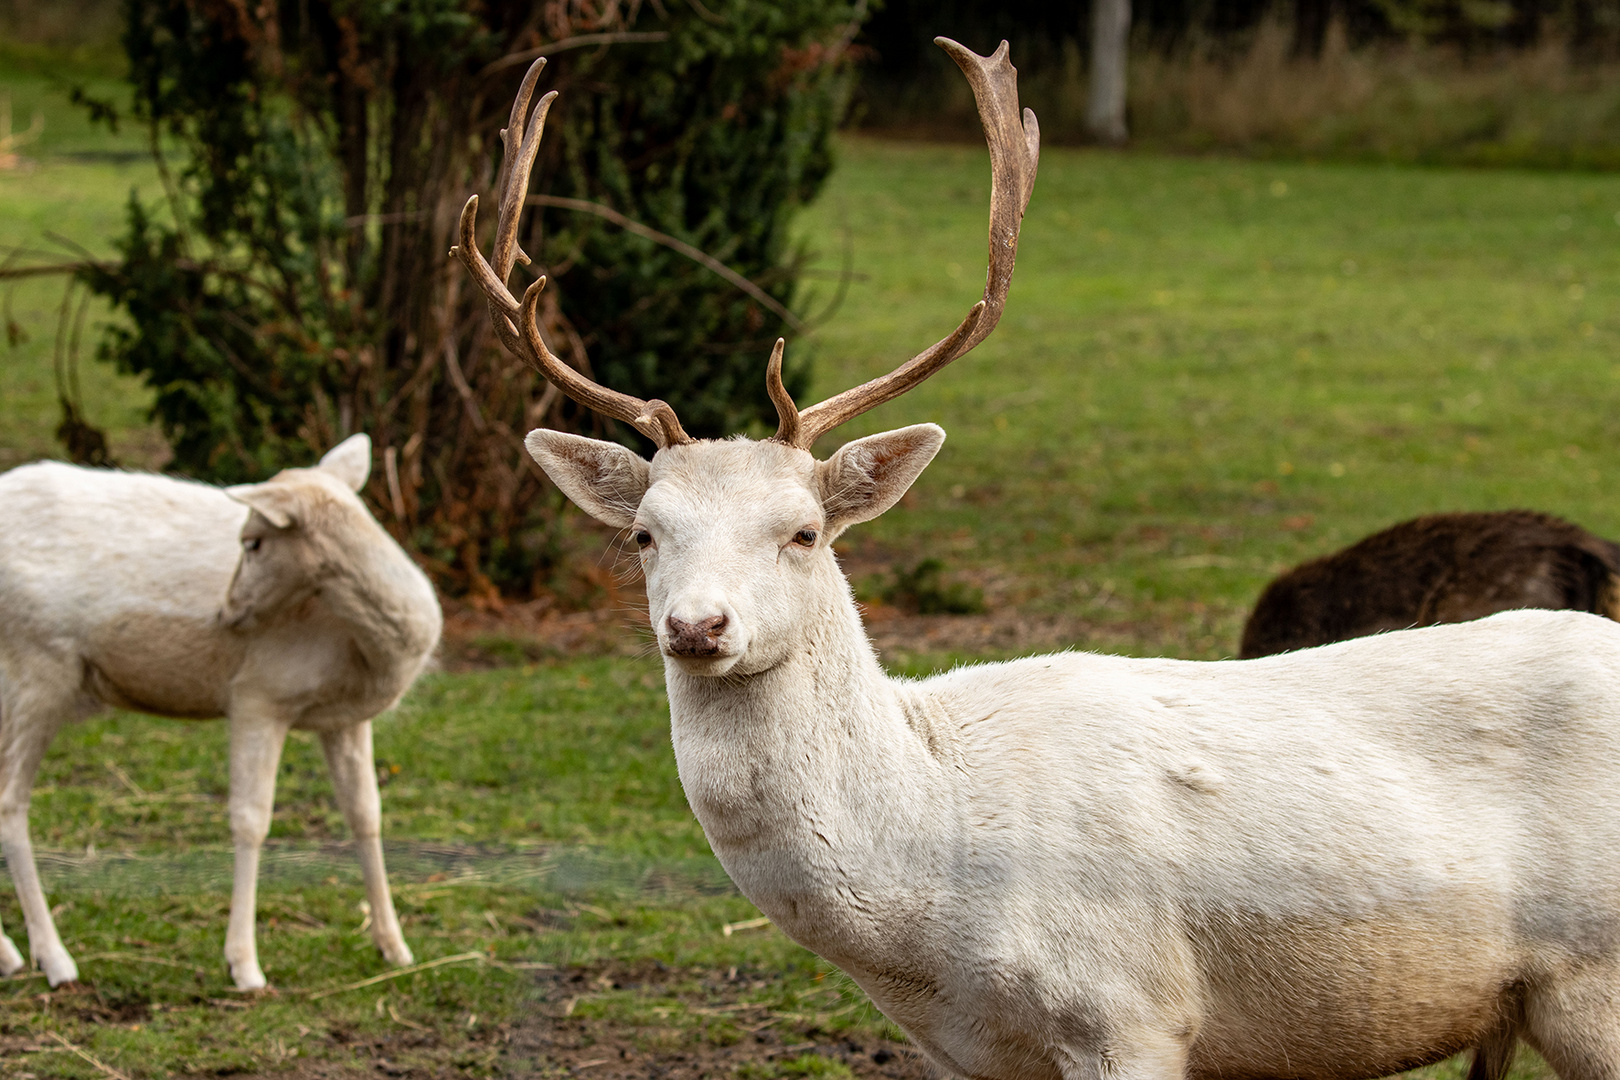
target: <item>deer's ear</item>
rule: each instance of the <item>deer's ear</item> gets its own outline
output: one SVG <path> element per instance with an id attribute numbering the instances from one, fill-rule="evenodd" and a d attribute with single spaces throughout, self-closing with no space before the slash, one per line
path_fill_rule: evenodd
<path id="1" fill-rule="evenodd" d="M 330 450 L 321 458 L 318 467 L 335 475 L 352 490 L 357 492 L 365 486 L 370 472 L 372 461 L 372 443 L 367 435 L 360 433 L 348 437 Z"/>
<path id="2" fill-rule="evenodd" d="M 303 516 L 302 500 L 291 485 L 272 482 L 236 485 L 224 489 L 225 494 L 232 499 L 249 507 L 277 529 L 287 529 L 297 525 Z"/>
<path id="3" fill-rule="evenodd" d="M 546 474 L 569 499 L 594 518 L 616 528 L 627 528 L 634 523 L 636 513 L 649 484 L 649 463 L 634 452 L 618 444 L 545 429 L 530 431 L 525 441 L 527 449 Z"/>
<path id="4" fill-rule="evenodd" d="M 833 536 L 853 524 L 873 519 L 897 503 L 937 453 L 945 440 L 945 432 L 935 424 L 921 424 L 874 435 L 847 443 L 817 467 L 817 479 L 824 510 L 827 515 L 826 530 Z"/>

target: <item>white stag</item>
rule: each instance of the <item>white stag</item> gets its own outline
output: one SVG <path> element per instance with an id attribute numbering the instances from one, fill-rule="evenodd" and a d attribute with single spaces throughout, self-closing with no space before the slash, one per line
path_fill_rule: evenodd
<path id="1" fill-rule="evenodd" d="M 222 489 L 165 477 L 44 463 L 20 467 L 0 476 L 0 844 L 16 886 L 33 956 L 53 986 L 78 978 L 77 968 L 57 933 L 35 868 L 28 828 L 30 793 L 39 762 L 62 724 L 110 705 L 179 719 L 230 719 L 229 815 L 236 870 L 224 955 L 239 990 L 265 987 L 254 935 L 256 880 L 260 849 L 271 822 L 276 771 L 286 735 L 293 728 L 319 733 L 337 797 L 357 844 L 376 946 L 395 965 L 411 962 L 389 894 L 380 839 L 380 808 L 370 719 L 398 701 L 438 643 L 442 617 L 432 585 L 355 496 L 370 472 L 371 441 L 357 434 L 330 451 L 317 467 L 285 470 L 265 483 Z M 14 973 L 25 963 L 12 941 L 0 933 L 0 973 Z"/>
<path id="2" fill-rule="evenodd" d="M 1501 1075 L 1521 1034 L 1568 1080 L 1617 1080 L 1620 1057 L 1620 626 L 1586 614 L 1517 612 L 1466 625 L 1396 633 L 1260 661 L 1201 663 L 1065 654 L 966 668 L 916 683 L 884 675 L 830 546 L 839 533 L 892 507 L 941 446 L 943 432 L 926 424 L 855 440 L 820 462 L 808 451 L 819 434 L 913 385 L 987 335 L 1004 300 L 1039 146 L 1033 114 L 1017 112 L 1015 73 L 1002 50 L 987 60 L 942 40 L 973 85 L 990 144 L 993 174 L 988 288 L 957 332 L 888 375 L 800 412 L 780 386 L 780 345 L 766 376 L 782 422 L 766 442 L 690 440 L 666 403 L 640 401 L 592 384 L 549 354 L 535 324 L 539 281 L 520 302 L 503 285 L 517 252 L 514 232 L 549 95 L 523 126 L 537 70 L 524 83 L 505 134 L 510 166 L 491 267 L 477 251 L 469 201 L 457 253 L 485 290 L 499 336 L 578 401 L 638 428 L 660 447 L 650 463 L 621 446 L 541 429 L 528 436 L 534 458 L 580 508 L 635 537 L 665 667 L 679 777 L 714 850 L 740 889 L 792 937 L 844 969 L 931 1058 L 956 1075 L 991 1080 L 1375 1078 L 1476 1047 L 1476 1077 Z"/>

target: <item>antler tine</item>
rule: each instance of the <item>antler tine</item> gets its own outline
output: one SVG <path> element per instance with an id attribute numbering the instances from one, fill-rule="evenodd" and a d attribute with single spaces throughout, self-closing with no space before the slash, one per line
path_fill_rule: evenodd
<path id="1" fill-rule="evenodd" d="M 530 259 L 517 244 L 517 232 L 529 184 L 529 180 L 550 106 L 558 94 L 555 90 L 547 92 L 535 106 L 532 117 L 525 120 L 528 104 L 546 61 L 542 56 L 532 64 L 525 74 L 515 99 L 508 125 L 501 133 L 505 151 L 498 189 L 501 193 L 494 257 L 494 270 L 504 283 L 516 261 L 528 266 Z"/>
<path id="2" fill-rule="evenodd" d="M 546 282 L 546 277 L 539 277 L 526 291 L 522 306 L 520 324 L 527 349 L 518 355 L 531 354 L 542 359 L 541 369 L 543 374 L 574 401 L 601 414 L 627 422 L 654 442 L 660 449 L 694 441 L 682 428 L 671 406 L 658 399 L 647 401 L 601 386 L 563 363 L 550 353 L 541 336 L 537 320 L 537 306 Z"/>
<path id="3" fill-rule="evenodd" d="M 786 340 L 779 337 L 774 346 L 767 368 L 767 391 L 779 414 L 779 428 L 776 440 L 795 446 L 800 427 L 800 415 L 782 380 L 782 363 Z"/>
<path id="4" fill-rule="evenodd" d="M 798 412 L 784 391 L 780 400 L 774 387 L 770 389 L 782 421 L 774 440 L 808 450 L 820 435 L 860 414 L 901 395 L 977 345 L 993 331 L 1002 314 L 1013 271 L 1022 217 L 1033 189 L 1039 154 L 1039 129 L 1033 110 L 1018 108 L 1016 69 L 1009 63 L 1006 40 L 990 57 L 981 57 L 949 38 L 934 39 L 962 69 L 974 93 L 991 155 L 992 177 L 987 281 L 983 296 L 953 333 L 889 373 Z M 780 367 L 780 360 L 773 356 L 773 367 Z"/>
<path id="5" fill-rule="evenodd" d="M 508 126 L 502 132 L 506 152 L 499 185 L 500 201 L 493 267 L 479 250 L 476 237 L 477 195 L 469 197 L 459 221 L 459 243 L 449 253 L 460 260 L 485 295 L 494 330 L 505 347 L 531 365 L 578 404 L 630 424 L 662 449 L 694 441 L 683 429 L 672 407 L 660 400 L 645 401 L 601 386 L 562 362 L 548 349 L 538 327 L 537 308 L 547 278 L 541 275 L 529 286 L 521 303 L 512 295 L 506 281 L 515 262 L 531 262 L 517 243 L 517 231 L 544 125 L 556 91 L 546 93 L 527 117 L 528 104 L 546 60 L 542 56 L 531 65 L 516 96 Z"/>

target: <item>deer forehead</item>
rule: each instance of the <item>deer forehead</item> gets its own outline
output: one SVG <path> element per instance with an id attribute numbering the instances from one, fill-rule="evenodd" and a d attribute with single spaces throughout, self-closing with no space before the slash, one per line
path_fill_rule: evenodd
<path id="1" fill-rule="evenodd" d="M 361 505 L 355 492 L 329 470 L 316 467 L 284 468 L 267 482 L 272 484 L 285 485 L 314 502 L 330 499 L 350 505 Z"/>
<path id="2" fill-rule="evenodd" d="M 776 443 L 737 439 L 695 442 L 661 449 L 650 462 L 649 485 L 641 510 L 643 516 L 717 524 L 717 516 L 727 522 L 756 521 L 771 527 L 797 527 L 821 516 L 816 481 L 816 461 L 808 452 Z"/>
<path id="3" fill-rule="evenodd" d="M 305 542 L 328 541 L 340 547 L 369 541 L 379 529 L 357 494 L 330 471 L 319 468 L 291 468 L 282 470 L 261 487 L 280 489 L 294 511 L 300 528 L 298 534 Z M 255 515 L 250 515 L 249 529 L 253 528 Z M 258 532 L 276 531 L 259 527 Z"/>

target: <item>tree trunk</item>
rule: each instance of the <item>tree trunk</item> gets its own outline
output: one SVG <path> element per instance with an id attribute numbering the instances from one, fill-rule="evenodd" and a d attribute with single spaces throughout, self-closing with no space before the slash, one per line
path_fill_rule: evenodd
<path id="1" fill-rule="evenodd" d="M 1314 59 L 1321 55 L 1331 17 L 1331 0 L 1295 0 L 1292 52 L 1295 57 Z"/>
<path id="2" fill-rule="evenodd" d="M 1129 138 L 1126 122 L 1126 66 L 1131 16 L 1130 0 L 1092 0 L 1091 66 L 1086 118 L 1086 128 L 1098 141 L 1113 145 L 1123 144 Z"/>

